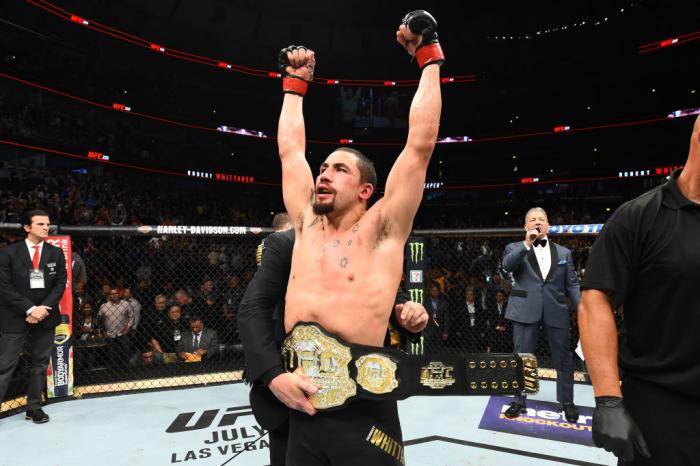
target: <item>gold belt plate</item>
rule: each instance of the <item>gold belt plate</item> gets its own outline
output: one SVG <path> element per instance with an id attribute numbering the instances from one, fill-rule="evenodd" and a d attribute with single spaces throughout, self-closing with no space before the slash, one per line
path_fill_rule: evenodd
<path id="1" fill-rule="evenodd" d="M 385 355 L 376 353 L 371 353 L 362 356 L 355 361 L 357 368 L 357 381 L 362 388 L 373 394 L 384 394 L 389 393 L 399 386 L 398 381 L 396 377 L 397 365 L 394 361 Z"/>
<path id="2" fill-rule="evenodd" d="M 357 388 L 355 381 L 351 379 L 349 372 L 349 364 L 352 359 L 350 348 L 333 338 L 323 333 L 318 327 L 311 325 L 297 325 L 284 341 L 283 350 L 286 358 L 294 358 L 287 361 L 288 367 L 296 367 L 301 369 L 313 382 L 321 387 L 319 391 L 309 397 L 310 403 L 317 409 L 326 409 L 343 405 L 345 401 L 356 394 Z"/>
<path id="3" fill-rule="evenodd" d="M 421 385 L 428 387 L 432 389 L 441 390 L 449 386 L 453 385 L 456 381 L 453 374 L 454 370 L 454 366 L 446 366 L 442 361 L 431 361 L 428 365 L 421 368 L 420 377 L 420 381 Z"/>

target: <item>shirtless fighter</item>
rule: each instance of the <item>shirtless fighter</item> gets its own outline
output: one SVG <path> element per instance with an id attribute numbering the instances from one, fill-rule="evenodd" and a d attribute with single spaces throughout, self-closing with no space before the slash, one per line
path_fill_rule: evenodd
<path id="1" fill-rule="evenodd" d="M 384 197 L 368 209 L 367 203 L 376 188 L 377 179 L 373 163 L 357 150 L 342 147 L 331 153 L 322 164 L 315 181 L 305 157 L 305 131 L 302 105 L 307 83 L 313 79 L 315 56 L 313 51 L 304 47 L 288 47 L 280 53 L 284 95 L 278 130 L 278 145 L 282 166 L 284 203 L 294 223 L 295 241 L 285 309 L 285 328 L 288 333 L 300 322 L 313 322 L 350 343 L 381 347 L 402 273 L 404 245 L 411 230 L 413 220 L 422 198 L 426 172 L 437 138 L 441 108 L 440 69 L 444 56 L 437 40 L 435 19 L 427 12 L 420 10 L 407 14 L 396 32 L 397 40 L 417 62 L 421 70 L 420 82 L 410 108 L 408 138 L 388 177 Z M 395 401 L 357 399 L 345 409 L 308 414 L 300 408 L 291 415 L 287 463 L 292 466 L 329 465 L 394 465 L 403 463 L 402 435 Z M 290 382 L 309 387 L 310 395 L 316 390 L 302 373 L 289 373 Z M 379 432 L 383 442 L 370 442 Z"/>

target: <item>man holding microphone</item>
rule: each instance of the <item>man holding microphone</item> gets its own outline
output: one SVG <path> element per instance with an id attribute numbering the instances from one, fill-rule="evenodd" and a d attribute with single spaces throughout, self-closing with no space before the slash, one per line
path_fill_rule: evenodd
<path id="1" fill-rule="evenodd" d="M 554 365 L 557 371 L 557 399 L 561 404 L 567 422 L 577 422 L 579 415 L 573 400 L 573 362 L 569 342 L 570 320 L 569 312 L 572 306 L 578 307 L 580 296 L 580 286 L 575 270 L 570 250 L 550 241 L 547 236 L 549 226 L 546 212 L 540 206 L 529 210 L 525 218 L 525 240 L 508 244 L 502 261 L 504 271 L 512 273 L 515 280 L 506 311 L 506 318 L 513 321 L 513 331 L 514 353 L 535 353 L 540 325 L 545 330 Z M 504 414 L 511 418 L 517 417 L 526 410 L 525 396 L 517 396 Z"/>

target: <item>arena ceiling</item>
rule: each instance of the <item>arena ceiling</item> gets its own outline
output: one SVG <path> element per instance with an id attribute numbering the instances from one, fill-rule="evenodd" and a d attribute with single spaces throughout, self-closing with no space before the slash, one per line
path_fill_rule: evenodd
<path id="1" fill-rule="evenodd" d="M 698 30 L 699 2 L 650 0 L 503 2 L 444 2 L 310 1 L 294 3 L 265 0 L 254 1 L 110 0 L 93 1 L 54 0 L 62 9 L 174 48 L 247 66 L 273 70 L 278 49 L 288 43 L 303 43 L 318 50 L 318 75 L 354 79 L 416 79 L 417 70 L 394 40 L 394 30 L 404 12 L 424 7 L 438 18 L 440 36 L 448 58 L 442 76 L 475 74 L 476 83 L 443 85 L 444 106 L 441 135 L 484 137 L 550 130 L 559 125 L 587 126 L 651 118 L 681 108 L 700 106 L 700 91 L 694 71 L 699 41 L 641 55 L 638 46 Z M 72 51 L 88 69 L 110 85 L 104 91 L 148 112 L 211 125 L 227 124 L 274 133 L 279 106 L 278 81 L 230 73 L 165 57 L 59 19 L 25 0 L 11 0 L 2 13 L 2 30 L 11 33 L 21 54 L 38 47 Z M 643 165 L 682 161 L 687 149 L 686 124 L 595 131 L 558 140 L 551 137 L 515 140 L 489 144 L 440 146 L 435 157 L 455 167 L 478 167 L 485 172 L 513 175 L 513 156 L 546 169 L 615 169 L 633 162 Z M 406 130 L 344 128 L 331 120 L 338 98 L 337 90 L 317 87 L 306 101 L 309 136 L 329 139 L 402 140 Z M 258 153 L 274 161 L 276 148 L 268 143 L 232 138 L 224 143 L 221 153 Z M 152 98 L 149 88 L 154 81 L 172 91 L 176 109 Z M 213 162 L 249 169 L 254 162 L 241 157 Z M 378 165 L 388 167 L 395 149 L 369 148 L 387 160 Z M 70 70 L 51 68 L 43 83 Z M 324 146 L 309 149 L 324 154 Z M 82 88 L 68 88 L 80 96 Z M 128 88 L 129 98 L 119 94 Z M 154 127 L 154 133 L 168 130 Z"/>

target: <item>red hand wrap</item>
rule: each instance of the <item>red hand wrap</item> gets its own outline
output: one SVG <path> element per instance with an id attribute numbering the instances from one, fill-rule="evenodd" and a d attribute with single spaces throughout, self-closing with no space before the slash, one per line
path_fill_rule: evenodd
<path id="1" fill-rule="evenodd" d="M 423 69 L 427 65 L 433 63 L 437 63 L 441 64 L 446 59 L 439 43 L 433 43 L 421 47 L 416 50 L 415 55 L 419 68 Z"/>
<path id="2" fill-rule="evenodd" d="M 287 76 L 283 78 L 282 84 L 284 93 L 293 93 L 301 96 L 305 96 L 308 87 L 308 83 L 304 80 L 300 78 L 296 78 Z"/>

